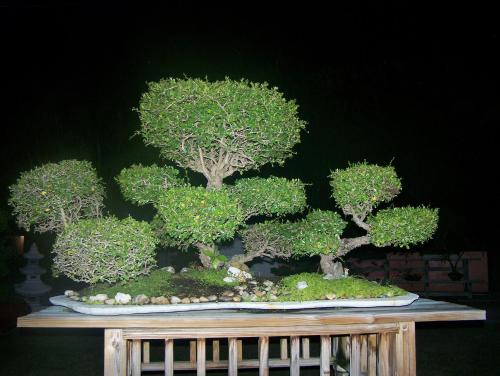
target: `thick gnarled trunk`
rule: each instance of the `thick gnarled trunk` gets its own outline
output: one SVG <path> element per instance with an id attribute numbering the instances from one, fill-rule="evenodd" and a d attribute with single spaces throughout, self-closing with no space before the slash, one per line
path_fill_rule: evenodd
<path id="1" fill-rule="evenodd" d="M 334 255 L 330 254 L 326 254 L 328 255 L 321 255 L 320 264 L 321 269 L 324 274 L 330 274 L 332 275 L 334 279 L 342 278 L 344 275 L 344 269 L 342 263 L 334 260 Z"/>

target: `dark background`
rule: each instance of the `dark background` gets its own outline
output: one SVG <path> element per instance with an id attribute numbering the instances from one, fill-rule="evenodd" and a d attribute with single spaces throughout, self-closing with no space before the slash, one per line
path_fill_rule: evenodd
<path id="1" fill-rule="evenodd" d="M 499 124 L 498 66 L 498 20 L 492 7 L 477 5 L 466 7 L 416 3 L 412 5 L 371 3 L 334 7 L 310 3 L 273 5 L 254 2 L 212 3 L 202 8 L 193 2 L 170 2 L 160 9 L 86 4 L 51 5 L 34 3 L 0 3 L 1 93 L 0 206 L 6 206 L 9 188 L 20 172 L 44 163 L 74 158 L 91 160 L 108 186 L 108 210 L 122 217 L 129 211 L 138 217 L 148 214 L 123 202 L 112 178 L 123 168 L 135 162 L 159 162 L 157 150 L 145 147 L 139 137 L 130 138 L 139 126 L 138 116 L 133 110 L 148 82 L 171 76 L 207 77 L 211 80 L 243 77 L 253 81 L 265 81 L 280 88 L 287 98 L 295 98 L 300 106 L 300 116 L 310 123 L 295 156 L 281 168 L 264 168 L 262 173 L 299 178 L 312 185 L 307 189 L 311 207 L 333 208 L 327 177 L 331 169 L 347 167 L 348 163 L 365 160 L 380 164 L 393 163 L 403 180 L 403 191 L 395 205 L 427 205 L 441 208 L 440 228 L 435 240 L 425 246 L 423 250 L 489 251 L 492 289 L 499 286 L 496 223 L 498 195 L 495 127 Z"/>

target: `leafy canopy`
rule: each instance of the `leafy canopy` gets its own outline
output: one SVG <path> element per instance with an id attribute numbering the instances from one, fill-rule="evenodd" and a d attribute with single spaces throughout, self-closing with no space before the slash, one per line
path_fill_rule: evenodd
<path id="1" fill-rule="evenodd" d="M 120 220 L 112 217 L 92 219 L 84 219 L 68 225 L 62 233 L 58 235 L 54 247 L 55 258 L 53 267 L 56 274 L 62 273 L 75 281 L 93 284 L 100 282 L 111 283 L 133 279 L 140 275 L 148 274 L 155 265 L 155 249 L 158 241 L 148 223 L 137 221 L 131 218 Z"/>
<path id="2" fill-rule="evenodd" d="M 210 191 L 202 187 L 189 187 L 177 187 L 166 190 L 159 200 L 157 205 L 158 213 L 163 222 L 163 229 L 169 237 L 185 244 L 194 244 L 198 243 L 210 245 L 219 241 L 228 240 L 233 238 L 238 227 L 243 224 L 244 217 L 237 201 L 225 190 Z"/>
<path id="3" fill-rule="evenodd" d="M 155 163 L 151 166 L 143 166 L 140 164 L 135 164 L 122 170 L 116 178 L 122 193 L 126 200 L 141 205 L 157 202 L 161 194 L 167 189 L 171 187 L 179 186 L 184 184 L 184 180 L 179 177 L 179 171 L 171 166 L 158 167 Z"/>
<path id="4" fill-rule="evenodd" d="M 304 185 L 300 180 L 296 179 L 289 180 L 284 178 L 272 177 L 266 179 L 257 177 L 253 178 L 238 179 L 233 186 L 227 186 L 228 190 L 239 202 L 246 217 L 247 218 L 258 215 L 272 216 L 275 215 L 281 216 L 289 214 L 301 212 L 307 205 Z"/>
<path id="5" fill-rule="evenodd" d="M 159 148 L 163 157 L 176 162 L 180 166 L 189 168 L 207 175 L 219 174 L 223 177 L 229 176 L 236 171 L 240 172 L 257 168 L 268 163 L 283 165 L 285 159 L 293 154 L 292 147 L 300 141 L 300 133 L 306 123 L 297 117 L 297 106 L 294 101 L 287 101 L 276 87 L 269 87 L 267 83 L 253 83 L 245 80 L 235 81 L 228 79 L 212 82 L 206 80 L 169 78 L 156 82 L 149 83 L 149 90 L 142 96 L 138 110 L 142 126 L 139 132 L 143 137 L 147 145 L 152 145 Z"/>
<path id="6" fill-rule="evenodd" d="M 23 173 L 14 185 L 10 186 L 10 196 L 9 203 L 13 208 L 13 213 L 17 220 L 18 225 L 29 231 L 33 225 L 34 231 L 42 233 L 49 231 L 61 232 L 66 224 L 73 222 L 81 218 L 99 217 L 103 208 L 104 188 L 102 182 L 98 177 L 90 162 L 73 160 L 64 160 L 58 163 L 48 163 Z"/>

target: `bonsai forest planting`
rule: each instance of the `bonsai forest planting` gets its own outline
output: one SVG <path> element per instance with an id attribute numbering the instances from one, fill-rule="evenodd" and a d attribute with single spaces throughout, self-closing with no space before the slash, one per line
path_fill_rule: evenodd
<path id="1" fill-rule="evenodd" d="M 393 207 L 388 205 L 401 191 L 402 185 L 393 165 L 381 166 L 364 162 L 354 163 L 343 169 L 334 169 L 328 177 L 332 198 L 331 210 L 312 209 L 307 204 L 305 184 L 301 180 L 278 177 L 245 177 L 246 171 L 257 171 L 266 164 L 283 165 L 292 155 L 307 125 L 298 115 L 298 105 L 292 100 L 287 100 L 277 88 L 247 81 L 170 78 L 149 84 L 149 90 L 142 95 L 137 111 L 140 119 L 138 133 L 147 145 L 157 148 L 166 165 L 145 166 L 138 164 L 123 168 L 116 178 L 124 199 L 134 204 L 152 206 L 156 213 L 150 223 L 129 217 L 121 219 L 107 213 L 104 208 L 105 187 L 90 162 L 73 160 L 45 164 L 23 173 L 10 188 L 10 203 L 19 226 L 28 231 L 56 233 L 53 249 L 53 272 L 89 285 L 81 292 L 65 291 L 69 298 L 91 304 L 182 304 L 212 302 L 298 301 L 388 297 L 406 294 L 402 289 L 350 276 L 342 264 L 343 258 L 353 249 L 370 244 L 376 248 L 389 246 L 406 248 L 431 238 L 437 227 L 438 210 L 426 207 Z M 321 271 L 287 276 L 279 280 L 264 280 L 252 276 L 248 264 L 257 259 L 296 259 L 317 258 Z M 177 271 L 171 266 L 157 268 L 155 255 L 158 249 L 171 247 L 193 253 L 198 263 Z M 228 258 L 219 252 L 218 245 L 237 236 L 242 239 L 244 252 Z M 188 182 L 186 171 L 204 176 L 204 185 L 194 186 Z M 344 236 L 349 222 L 358 236 Z"/>

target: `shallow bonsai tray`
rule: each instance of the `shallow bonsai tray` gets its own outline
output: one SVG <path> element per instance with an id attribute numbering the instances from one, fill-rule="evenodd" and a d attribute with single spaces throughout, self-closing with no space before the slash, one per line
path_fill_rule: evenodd
<path id="1" fill-rule="evenodd" d="M 394 297 L 355 299 L 346 299 L 324 300 L 297 302 L 216 302 L 183 304 L 151 305 L 92 305 L 70 299 L 63 295 L 49 298 L 52 304 L 66 307 L 80 313 L 95 315 L 115 315 L 136 314 L 159 313 L 206 310 L 233 309 L 262 310 L 292 310 L 316 308 L 357 307 L 361 308 L 378 307 L 391 307 L 408 305 L 418 299 L 418 295 L 411 293 L 407 293 L 406 295 Z"/>

